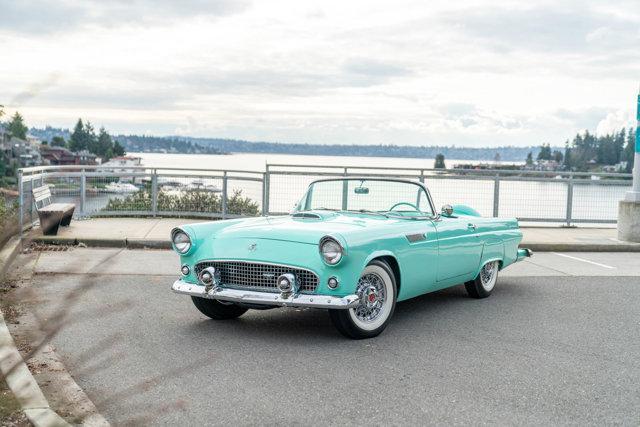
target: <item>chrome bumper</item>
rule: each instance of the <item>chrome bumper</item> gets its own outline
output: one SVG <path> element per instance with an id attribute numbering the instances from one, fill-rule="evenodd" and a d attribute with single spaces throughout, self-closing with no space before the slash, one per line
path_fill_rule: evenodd
<path id="1" fill-rule="evenodd" d="M 172 288 L 173 292 L 204 298 L 239 303 L 267 305 L 271 306 L 304 307 L 328 309 L 345 309 L 352 308 L 358 305 L 359 299 L 357 295 L 350 295 L 343 297 L 339 297 L 301 294 L 285 296 L 278 293 L 260 292 L 245 290 L 222 288 L 214 288 L 206 293 L 205 286 L 188 283 L 180 279 L 173 283 Z"/>

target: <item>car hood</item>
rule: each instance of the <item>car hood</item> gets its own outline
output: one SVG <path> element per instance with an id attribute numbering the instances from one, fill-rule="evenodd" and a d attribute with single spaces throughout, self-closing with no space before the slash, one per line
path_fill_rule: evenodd
<path id="1" fill-rule="evenodd" d="M 280 240 L 304 243 L 317 244 L 324 235 L 345 235 L 352 231 L 360 231 L 365 228 L 383 226 L 388 223 L 398 221 L 380 216 L 330 212 L 307 212 L 302 216 L 284 216 L 247 219 L 219 230 L 213 237 L 217 239 L 230 238 L 244 238 Z"/>

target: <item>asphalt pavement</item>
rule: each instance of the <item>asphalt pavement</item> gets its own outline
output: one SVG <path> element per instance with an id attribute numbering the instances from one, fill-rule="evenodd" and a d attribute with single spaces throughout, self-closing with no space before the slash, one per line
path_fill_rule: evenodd
<path id="1" fill-rule="evenodd" d="M 69 310 L 69 322 L 53 342 L 73 377 L 111 423 L 148 423 L 169 425 L 376 424 L 618 424 L 639 425 L 640 411 L 640 255 L 636 253 L 541 253 L 504 271 L 491 297 L 482 301 L 468 298 L 462 285 L 400 303 L 388 329 L 378 338 L 353 342 L 335 332 L 325 311 L 280 308 L 266 311 L 250 311 L 237 320 L 216 322 L 202 316 L 187 297 L 174 294 L 168 288 L 177 275 L 178 259 L 172 252 L 77 248 L 67 252 L 42 252 L 37 259 L 32 285 L 41 294 L 37 312 L 46 320 L 59 306 Z"/>

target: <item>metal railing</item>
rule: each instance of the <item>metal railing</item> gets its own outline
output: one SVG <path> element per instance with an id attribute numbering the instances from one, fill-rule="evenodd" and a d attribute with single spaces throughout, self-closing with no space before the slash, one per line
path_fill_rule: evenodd
<path id="1" fill-rule="evenodd" d="M 263 215 L 276 215 L 289 213 L 312 180 L 325 177 L 391 177 L 417 180 L 426 184 L 436 203 L 465 204 L 472 206 L 485 216 L 515 217 L 524 222 L 560 223 L 568 226 L 578 223 L 617 223 L 617 204 L 631 185 L 631 174 L 583 173 L 532 171 L 462 170 L 450 169 L 446 170 L 406 168 L 347 166 L 320 166 L 271 164 L 263 171 L 216 169 L 161 168 L 141 166 L 47 166 L 19 169 L 19 200 L 21 225 L 34 223 L 37 218 L 31 195 L 33 188 L 47 184 L 51 186 L 55 202 L 67 202 L 76 204 L 76 216 L 143 216 L 200 217 L 218 219 Z"/>

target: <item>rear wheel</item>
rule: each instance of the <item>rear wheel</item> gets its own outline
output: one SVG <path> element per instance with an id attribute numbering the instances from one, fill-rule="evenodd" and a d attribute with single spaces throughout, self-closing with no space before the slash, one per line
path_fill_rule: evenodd
<path id="1" fill-rule="evenodd" d="M 215 320 L 223 320 L 236 318 L 245 313 L 249 309 L 238 306 L 232 303 L 226 303 L 211 299 L 208 299 L 192 296 L 192 300 L 196 308 L 203 314 Z"/>
<path id="2" fill-rule="evenodd" d="M 485 264 L 480 271 L 477 277 L 473 281 L 465 282 L 465 287 L 469 295 L 474 298 L 485 298 L 490 295 L 497 281 L 498 275 L 499 265 L 498 261 L 492 261 Z"/>
<path id="3" fill-rule="evenodd" d="M 372 338 L 380 334 L 386 327 L 394 311 L 397 295 L 397 287 L 393 272 L 385 262 L 374 260 L 364 269 L 358 282 L 356 293 L 360 298 L 359 306 L 346 310 L 333 309 L 328 311 L 332 322 L 339 332 L 348 337 L 354 339 Z"/>

